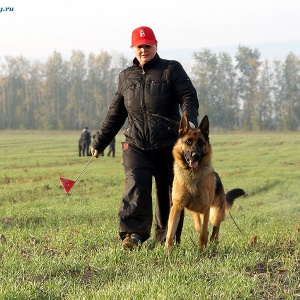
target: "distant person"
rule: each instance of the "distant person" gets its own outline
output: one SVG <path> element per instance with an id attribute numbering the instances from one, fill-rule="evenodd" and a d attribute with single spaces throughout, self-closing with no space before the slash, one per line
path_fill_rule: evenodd
<path id="1" fill-rule="evenodd" d="M 113 158 L 114 156 L 115 158 L 115 138 L 113 138 L 113 139 L 109 146 L 109 150 L 107 156 L 110 156 L 111 153 Z"/>
<path id="2" fill-rule="evenodd" d="M 81 144 L 82 156 L 88 156 L 92 155 L 90 153 L 91 135 L 89 131 L 88 132 L 88 127 L 85 127 L 82 132 L 81 134 L 80 141 L 81 139 Z M 80 154 L 79 156 L 81 156 Z"/>

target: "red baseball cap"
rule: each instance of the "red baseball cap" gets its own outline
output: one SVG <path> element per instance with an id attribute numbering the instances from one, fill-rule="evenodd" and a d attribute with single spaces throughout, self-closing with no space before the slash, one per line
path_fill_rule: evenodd
<path id="1" fill-rule="evenodd" d="M 136 28 L 132 33 L 132 40 L 131 47 L 135 47 L 136 46 L 145 44 L 146 45 L 154 45 L 156 42 L 156 38 L 152 29 L 148 27 L 144 26 L 143 26 Z"/>

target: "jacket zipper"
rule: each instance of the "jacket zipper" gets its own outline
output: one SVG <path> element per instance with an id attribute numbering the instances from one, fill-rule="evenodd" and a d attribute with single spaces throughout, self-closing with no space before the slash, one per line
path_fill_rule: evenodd
<path id="1" fill-rule="evenodd" d="M 145 87 L 146 77 L 145 72 L 143 68 L 143 66 L 141 66 L 142 72 L 142 80 L 141 84 L 142 88 L 141 98 L 140 100 L 142 111 L 144 118 L 145 122 L 143 128 L 144 126 L 144 133 L 145 141 L 148 141 L 149 137 L 148 123 L 147 112 L 145 102 Z M 149 143 L 148 145 L 144 145 L 144 148 L 148 148 L 149 147 Z"/>

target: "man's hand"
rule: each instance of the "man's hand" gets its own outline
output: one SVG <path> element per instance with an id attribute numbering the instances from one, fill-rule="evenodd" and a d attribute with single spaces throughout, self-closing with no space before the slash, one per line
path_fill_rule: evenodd
<path id="1" fill-rule="evenodd" d="M 90 148 L 92 156 L 98 158 L 99 154 L 98 150 L 95 149 L 91 147 L 91 150 Z"/>

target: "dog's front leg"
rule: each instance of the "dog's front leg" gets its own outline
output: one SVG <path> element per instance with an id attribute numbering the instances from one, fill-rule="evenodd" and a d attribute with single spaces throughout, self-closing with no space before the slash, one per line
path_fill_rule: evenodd
<path id="1" fill-rule="evenodd" d="M 192 216 L 194 220 L 194 228 L 196 232 L 201 233 L 202 223 L 202 219 L 201 221 L 200 214 L 197 212 L 191 212 Z"/>
<path id="2" fill-rule="evenodd" d="M 168 226 L 166 238 L 165 247 L 166 252 L 169 253 L 169 252 L 174 244 L 174 239 L 175 235 L 178 225 L 180 219 L 180 215 L 182 210 L 183 209 L 178 206 L 179 205 L 173 204 L 172 208 L 171 206 L 168 222 Z"/>
<path id="3" fill-rule="evenodd" d="M 202 224 L 200 232 L 199 243 L 199 249 L 202 250 L 206 247 L 208 240 L 208 230 L 209 212 L 209 208 L 207 208 L 204 214 L 200 214 L 201 220 L 202 220 Z"/>

